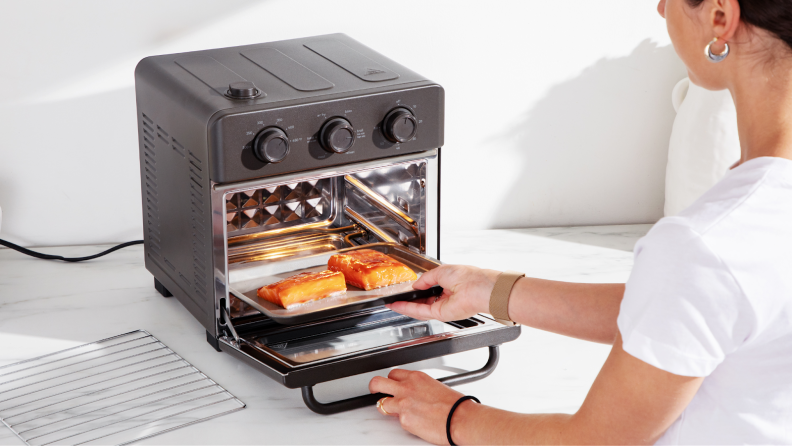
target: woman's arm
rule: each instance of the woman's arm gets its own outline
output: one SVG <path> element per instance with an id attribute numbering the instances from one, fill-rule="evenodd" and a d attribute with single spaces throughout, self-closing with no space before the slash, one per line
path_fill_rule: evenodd
<path id="1" fill-rule="evenodd" d="M 536 328 L 586 340 L 612 344 L 617 332 L 616 320 L 624 290 L 624 284 L 592 284 L 560 282 L 530 278 L 523 278 L 517 281 L 510 295 L 509 314 L 513 321 Z M 417 289 L 427 289 L 438 284 L 444 288 L 444 294 L 435 302 L 431 300 L 392 303 L 389 308 L 400 313 L 419 319 L 458 320 L 473 316 L 477 313 L 489 313 L 489 298 L 500 271 L 458 265 L 443 265 L 426 273 L 413 285 Z"/>
<path id="2" fill-rule="evenodd" d="M 603 343 L 612 344 L 619 330 L 616 323 L 625 289 L 625 284 L 597 284 L 561 282 L 526 277 L 518 280 L 515 284 L 509 299 L 509 316 L 514 321 L 532 327 L 580 339 Z"/>
<path id="3" fill-rule="evenodd" d="M 653 444 L 679 416 L 698 390 L 704 378 L 679 376 L 656 368 L 628 354 L 622 349 L 621 338 L 617 334 L 612 351 L 578 412 L 572 415 L 560 414 L 520 414 L 501 410 L 467 401 L 461 404 L 453 415 L 451 429 L 453 441 L 458 444 Z M 446 418 L 452 404 L 463 395 L 420 372 L 393 370 L 388 378 L 376 377 L 370 383 L 370 392 L 383 392 L 394 396 L 385 400 L 382 409 L 399 418 L 404 429 L 435 444 L 447 444 L 445 429 Z"/>

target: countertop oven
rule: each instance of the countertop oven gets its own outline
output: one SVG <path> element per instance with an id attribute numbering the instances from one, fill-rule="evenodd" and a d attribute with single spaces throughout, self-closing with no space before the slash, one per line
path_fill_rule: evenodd
<path id="1" fill-rule="evenodd" d="M 413 291 L 409 285 L 387 287 L 371 293 L 351 292 L 343 299 L 325 299 L 293 309 L 279 309 L 255 297 L 255 288 L 301 271 L 321 270 L 332 253 L 369 248 L 391 255 L 420 273 L 440 265 L 440 182 L 444 116 L 444 92 L 442 87 L 342 34 L 338 34 L 245 46 L 149 57 L 140 62 L 135 72 L 145 239 L 145 263 L 162 295 L 175 296 L 206 329 L 207 340 L 215 349 L 233 355 L 289 388 L 299 388 L 308 407 L 318 413 L 333 413 L 375 403 L 379 395 L 366 395 L 332 403 L 320 403 L 313 397 L 313 384 L 473 349 L 489 347 L 490 357 L 482 369 L 441 379 L 451 385 L 483 378 L 493 371 L 498 361 L 498 345 L 518 338 L 520 327 L 500 325 L 485 314 L 455 322 L 421 321 L 394 313 L 382 305 L 394 300 L 436 296 L 442 290 Z"/>

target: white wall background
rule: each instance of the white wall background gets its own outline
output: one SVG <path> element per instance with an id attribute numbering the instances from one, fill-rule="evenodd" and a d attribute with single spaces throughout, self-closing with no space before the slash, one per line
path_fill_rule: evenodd
<path id="1" fill-rule="evenodd" d="M 507 0 L 475 1 L 403 0 L 397 3 L 380 0 L 214 0 L 27 0 L 0 5 L 0 206 L 4 212 L 0 237 L 32 246 L 126 241 L 142 236 L 133 75 L 135 63 L 147 55 L 247 44 L 337 32 L 345 33 L 443 85 L 446 90 L 446 139 L 443 170 L 443 222 L 444 230 L 653 222 L 662 216 L 666 153 L 674 114 L 669 97 L 673 84 L 685 75 L 684 67 L 674 54 L 653 0 Z"/>

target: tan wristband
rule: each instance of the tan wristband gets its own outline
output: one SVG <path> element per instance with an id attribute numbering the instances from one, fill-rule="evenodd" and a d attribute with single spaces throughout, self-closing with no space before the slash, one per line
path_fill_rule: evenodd
<path id="1" fill-rule="evenodd" d="M 512 271 L 505 271 L 500 274 L 497 279 L 491 294 L 489 303 L 490 313 L 497 321 L 505 325 L 516 325 L 509 317 L 508 312 L 508 306 L 511 290 L 518 279 L 525 276 L 526 274 Z"/>

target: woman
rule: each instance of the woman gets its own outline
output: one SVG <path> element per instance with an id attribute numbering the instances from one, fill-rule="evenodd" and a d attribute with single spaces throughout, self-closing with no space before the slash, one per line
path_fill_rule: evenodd
<path id="1" fill-rule="evenodd" d="M 464 400 L 450 413 L 462 395 L 419 372 L 393 370 L 387 378 L 377 377 L 370 382 L 370 391 L 388 394 L 378 406 L 382 413 L 397 416 L 405 429 L 433 443 L 567 443 L 792 443 L 792 0 L 661 0 L 657 9 L 666 20 L 670 37 L 693 82 L 710 90 L 729 89 L 736 105 L 742 157 L 725 178 L 679 216 L 662 219 L 636 246 L 634 269 L 627 284 L 575 284 L 527 278 L 518 279 L 509 293 L 510 281 L 496 271 L 447 264 L 424 275 L 414 286 L 420 290 L 440 284 L 446 291 L 437 302 L 398 302 L 391 309 L 419 319 L 457 320 L 490 310 L 490 298 L 505 306 L 503 316 L 522 324 L 583 339 L 613 344 L 612 351 L 577 414 L 517 414 Z"/>

